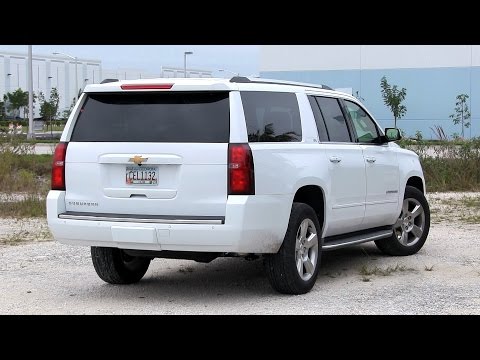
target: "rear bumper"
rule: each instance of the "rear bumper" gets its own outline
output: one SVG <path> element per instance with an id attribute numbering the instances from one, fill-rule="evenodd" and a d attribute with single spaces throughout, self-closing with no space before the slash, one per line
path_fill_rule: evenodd
<path id="1" fill-rule="evenodd" d="M 77 218 L 67 217 L 59 218 L 59 214 L 65 214 L 65 191 L 50 191 L 47 197 L 47 214 L 48 224 L 55 239 L 61 243 L 78 245 L 114 247 L 129 249 L 216 252 L 257 253 L 276 253 L 281 246 L 287 227 L 291 209 L 292 195 L 282 195 L 228 196 L 224 224 L 206 223 L 199 224 L 191 223 L 180 223 L 176 221 L 155 223 L 155 222 L 134 221 L 133 219 L 111 221 L 105 216 L 99 221 L 91 217 Z"/>

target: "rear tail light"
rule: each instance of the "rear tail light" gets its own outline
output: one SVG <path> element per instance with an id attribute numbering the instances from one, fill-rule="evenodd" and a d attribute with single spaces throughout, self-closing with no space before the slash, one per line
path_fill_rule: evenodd
<path id="1" fill-rule="evenodd" d="M 66 153 L 68 142 L 61 142 L 56 146 L 53 158 L 52 170 L 51 183 L 51 190 L 65 190 L 65 161 Z"/>
<path id="2" fill-rule="evenodd" d="M 228 195 L 254 195 L 255 193 L 254 166 L 252 153 L 248 144 L 229 144 L 228 153 Z"/>

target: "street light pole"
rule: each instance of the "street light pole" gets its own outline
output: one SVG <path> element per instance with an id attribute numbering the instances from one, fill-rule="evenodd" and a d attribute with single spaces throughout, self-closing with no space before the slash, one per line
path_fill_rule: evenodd
<path id="1" fill-rule="evenodd" d="M 186 51 L 188 52 L 184 52 L 184 78 L 188 77 L 187 76 L 187 55 L 190 55 L 194 53 L 190 51 Z"/>
<path id="2" fill-rule="evenodd" d="M 77 63 L 78 58 L 75 56 L 70 55 L 65 53 L 59 52 L 53 52 L 54 55 L 62 55 L 74 60 L 75 64 L 75 85 L 74 100 L 76 103 L 77 99 L 79 90 L 78 85 L 78 80 Z M 58 78 L 57 81 L 58 83 Z"/>
<path id="3" fill-rule="evenodd" d="M 33 72 L 32 49 L 32 45 L 28 45 L 28 81 L 29 97 L 28 101 L 29 113 L 29 126 L 27 135 L 27 139 L 31 139 L 34 137 L 33 124 Z"/>

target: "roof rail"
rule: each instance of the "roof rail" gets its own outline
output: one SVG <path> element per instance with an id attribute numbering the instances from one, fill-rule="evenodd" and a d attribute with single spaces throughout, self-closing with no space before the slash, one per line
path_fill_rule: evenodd
<path id="1" fill-rule="evenodd" d="M 230 79 L 230 83 L 255 83 L 274 84 L 285 85 L 298 86 L 315 88 L 319 88 L 329 90 L 333 90 L 332 88 L 326 85 L 320 84 L 315 84 L 296 82 L 271 79 L 254 78 L 253 80 L 247 77 L 235 76 Z"/>
<path id="2" fill-rule="evenodd" d="M 120 80 L 116 79 L 105 79 L 99 84 L 102 84 L 114 82 L 118 82 Z"/>

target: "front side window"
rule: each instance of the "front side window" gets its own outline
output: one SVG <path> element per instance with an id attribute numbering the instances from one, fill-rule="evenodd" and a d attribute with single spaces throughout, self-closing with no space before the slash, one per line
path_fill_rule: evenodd
<path id="1" fill-rule="evenodd" d="M 249 91 L 242 91 L 241 95 L 247 127 L 248 139 L 249 142 L 300 142 L 302 138 L 301 122 L 298 103 L 296 94 L 292 93 Z"/>
<path id="2" fill-rule="evenodd" d="M 378 141 L 379 135 L 376 125 L 366 112 L 358 105 L 350 101 L 345 100 L 344 102 L 347 110 L 350 116 L 356 132 L 359 143 L 374 143 Z"/>
<path id="3" fill-rule="evenodd" d="M 316 97 L 319 106 L 323 115 L 328 132 L 329 137 L 331 142 L 351 142 L 350 136 L 346 121 L 342 111 L 339 103 L 337 99 L 333 98 L 325 97 Z"/>

